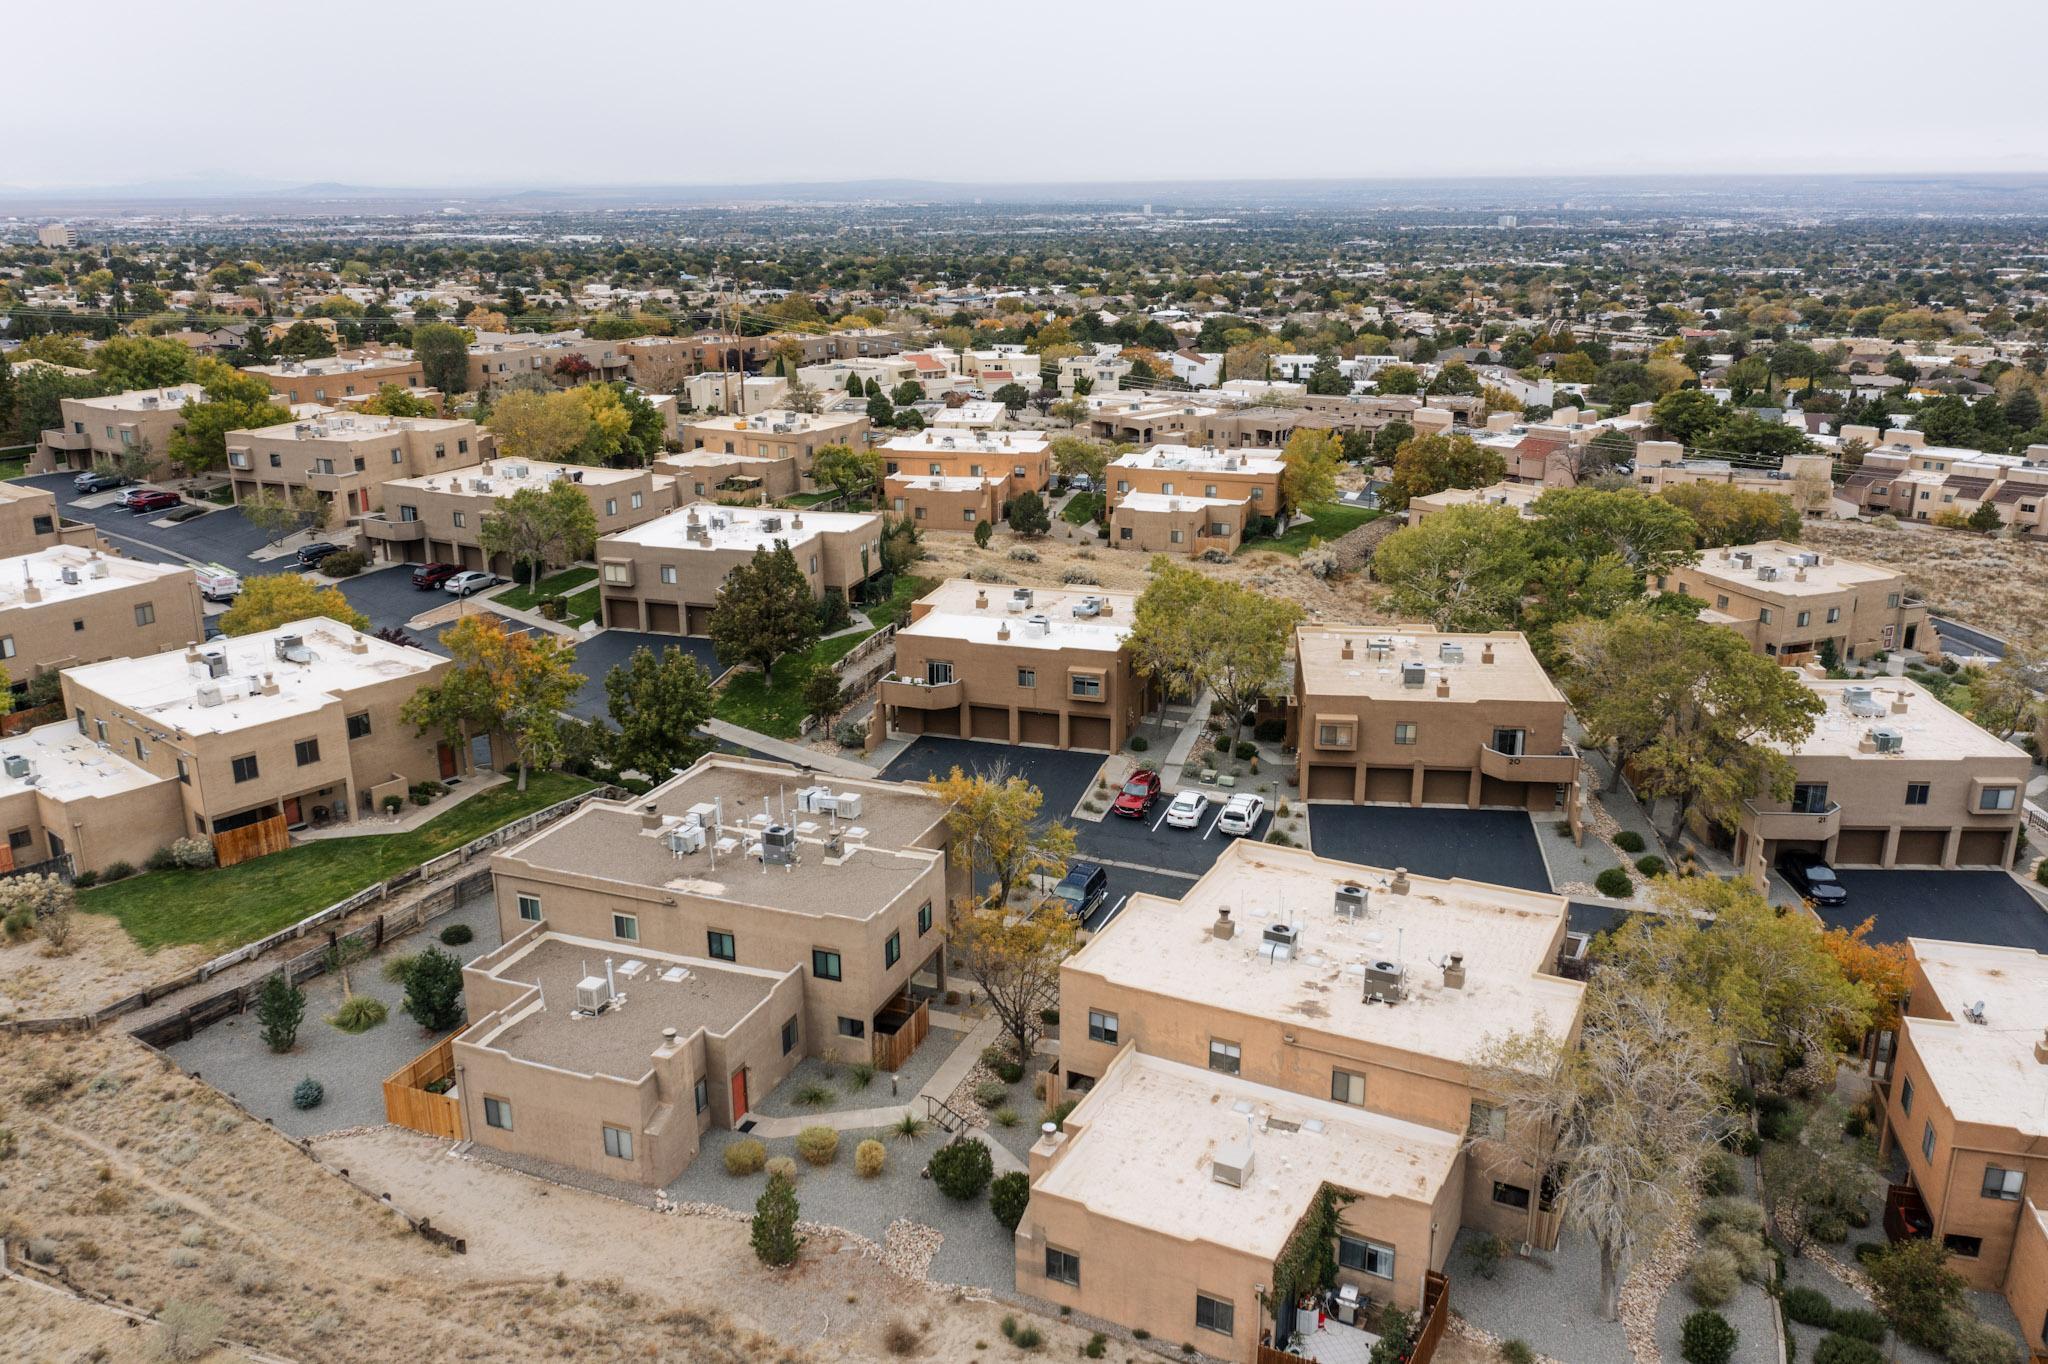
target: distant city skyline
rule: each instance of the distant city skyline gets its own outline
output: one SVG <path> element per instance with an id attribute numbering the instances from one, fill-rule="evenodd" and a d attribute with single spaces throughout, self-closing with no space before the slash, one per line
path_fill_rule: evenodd
<path id="1" fill-rule="evenodd" d="M 1682 174 L 1950 174 L 2048 171 L 2048 107 L 2036 98 L 2032 61 L 2048 34 L 2048 6 L 1993 0 L 1937 25 L 1905 0 L 1838 6 L 1727 0 L 1708 17 L 1611 0 L 1400 8 L 1367 4 L 1287 3 L 1252 10 L 1211 0 L 1090 5 L 1048 0 L 1023 12 L 945 7 L 910 25 L 888 8 L 794 0 L 771 7 L 698 8 L 622 0 L 582 27 L 558 6 L 506 0 L 488 10 L 367 0 L 335 8 L 222 3 L 194 11 L 124 0 L 91 0 L 9 15 L 10 45 L 24 56 L 83 55 L 104 34 L 136 77 L 96 82 L 88 99 L 23 98 L 11 113 L 0 190 L 258 192 L 323 183 L 425 189 L 793 184 L 881 179 L 986 183 Z"/>

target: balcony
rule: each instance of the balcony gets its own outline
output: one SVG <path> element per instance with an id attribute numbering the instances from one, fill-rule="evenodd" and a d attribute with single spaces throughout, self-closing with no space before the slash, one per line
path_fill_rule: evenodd
<path id="1" fill-rule="evenodd" d="M 398 544 L 423 542 L 427 536 L 425 523 L 417 520 L 409 521 L 394 521 L 379 512 L 360 517 L 358 523 L 367 538 L 374 541 Z"/>
<path id="2" fill-rule="evenodd" d="M 964 682 L 958 679 L 943 683 L 929 683 L 920 678 L 908 678 L 891 674 L 883 679 L 880 686 L 880 699 L 883 704 L 900 708 L 929 711 L 950 709 L 959 706 L 964 698 Z"/>
<path id="3" fill-rule="evenodd" d="M 1564 744 L 1553 754 L 1507 754 L 1488 745 L 1482 745 L 1479 756 L 1481 774 L 1499 779 L 1529 783 L 1570 783 L 1576 781 L 1581 759 L 1572 745 Z"/>
<path id="4" fill-rule="evenodd" d="M 41 440 L 51 448 L 63 450 L 86 450 L 91 448 L 91 438 L 89 434 L 60 428 L 49 428 L 40 433 Z"/>
<path id="5" fill-rule="evenodd" d="M 1744 801 L 1744 822 L 1752 837 L 1765 840 L 1823 841 L 1834 837 L 1839 830 L 1841 806 L 1831 800 L 1822 811 L 1761 810 L 1754 801 Z"/>

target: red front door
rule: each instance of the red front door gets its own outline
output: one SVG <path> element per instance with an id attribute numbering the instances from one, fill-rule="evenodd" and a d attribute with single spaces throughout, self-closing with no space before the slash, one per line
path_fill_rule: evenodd
<path id="1" fill-rule="evenodd" d="M 453 749 L 447 742 L 441 742 L 437 748 L 440 776 L 444 780 L 456 774 L 456 757 Z"/>
<path id="2" fill-rule="evenodd" d="M 284 799 L 283 811 L 285 821 L 288 825 L 296 825 L 302 822 L 300 799 L 295 796 Z"/>
<path id="3" fill-rule="evenodd" d="M 731 1079 L 732 1122 L 736 1124 L 749 1110 L 748 1102 L 747 1073 L 745 1067 L 733 1072 Z"/>

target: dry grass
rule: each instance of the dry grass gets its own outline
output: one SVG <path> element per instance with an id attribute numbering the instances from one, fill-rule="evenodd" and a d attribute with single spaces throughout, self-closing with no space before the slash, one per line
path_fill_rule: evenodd
<path id="1" fill-rule="evenodd" d="M 2048 543 L 1996 538 L 1906 523 L 1888 527 L 1858 522 L 1808 521 L 1801 538 L 1816 549 L 1898 569 L 1924 594 L 1935 614 L 1986 630 L 2015 642 L 2048 648 Z"/>
<path id="2" fill-rule="evenodd" d="M 152 955 L 137 946 L 114 918 L 76 912 L 72 917 L 71 949 L 62 957 L 44 956 L 37 941 L 11 946 L 0 945 L 0 1018 L 53 1016 L 88 1010 L 135 993 L 153 982 L 177 975 L 214 955 L 213 950 L 196 945 L 163 949 Z"/>

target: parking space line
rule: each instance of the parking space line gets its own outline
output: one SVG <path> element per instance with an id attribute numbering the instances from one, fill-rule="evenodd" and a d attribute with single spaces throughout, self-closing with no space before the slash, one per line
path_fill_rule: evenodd
<path id="1" fill-rule="evenodd" d="M 1171 807 L 1170 802 L 1152 825 L 1151 830 L 1155 832 L 1159 829 L 1170 811 Z"/>
<path id="2" fill-rule="evenodd" d="M 1121 910 L 1128 897 L 1127 893 L 1120 896 L 1110 910 L 1092 932 L 1100 932 L 1110 924 Z"/>
<path id="3" fill-rule="evenodd" d="M 1207 840 L 1216 829 L 1223 811 L 1223 807 L 1219 806 L 1216 814 L 1202 835 L 1203 840 Z"/>

